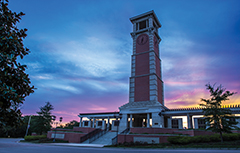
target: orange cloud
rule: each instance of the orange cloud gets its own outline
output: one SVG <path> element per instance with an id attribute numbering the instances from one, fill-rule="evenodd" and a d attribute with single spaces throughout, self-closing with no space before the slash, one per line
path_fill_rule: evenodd
<path id="1" fill-rule="evenodd" d="M 196 89 L 192 91 L 190 91 L 185 93 L 180 96 L 173 98 L 165 99 L 165 105 L 169 108 L 173 108 L 190 107 L 198 107 L 201 102 L 201 98 L 207 99 L 211 96 L 210 95 L 206 90 L 200 89 Z M 225 101 L 224 100 L 223 105 L 233 105 L 240 104 L 240 95 L 238 94 L 237 94 L 230 97 L 228 98 L 231 100 Z"/>

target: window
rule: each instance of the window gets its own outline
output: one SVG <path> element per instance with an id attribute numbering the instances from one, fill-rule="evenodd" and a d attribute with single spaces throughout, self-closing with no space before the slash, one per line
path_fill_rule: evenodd
<path id="1" fill-rule="evenodd" d="M 98 126 L 102 126 L 102 121 L 98 121 Z"/>
<path id="2" fill-rule="evenodd" d="M 172 119 L 172 128 L 178 128 L 178 119 Z"/>
<path id="3" fill-rule="evenodd" d="M 203 119 L 198 119 L 198 128 L 201 129 L 206 129 L 206 127 L 205 120 Z"/>
<path id="4" fill-rule="evenodd" d="M 143 29 L 147 27 L 146 20 L 144 21 L 139 22 L 139 30 Z"/>
<path id="5" fill-rule="evenodd" d="M 84 121 L 84 126 L 88 126 L 88 121 Z"/>
<path id="6" fill-rule="evenodd" d="M 115 121 L 114 122 L 114 126 L 119 126 L 119 121 L 117 120 Z"/>

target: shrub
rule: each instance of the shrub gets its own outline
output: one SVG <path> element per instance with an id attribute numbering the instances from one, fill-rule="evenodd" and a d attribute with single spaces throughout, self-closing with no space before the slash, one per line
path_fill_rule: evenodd
<path id="1" fill-rule="evenodd" d="M 210 135 L 209 137 L 211 142 L 220 142 L 221 141 L 220 136 L 219 134 L 213 134 L 215 135 Z"/>
<path id="2" fill-rule="evenodd" d="M 140 145 L 144 143 L 140 141 L 139 141 L 137 141 L 133 144 L 136 145 Z"/>
<path id="3" fill-rule="evenodd" d="M 180 136 L 168 137 L 168 139 L 167 139 L 169 143 L 174 144 L 181 144 L 183 145 L 193 143 L 202 143 L 215 142 L 219 142 L 221 141 L 220 136 L 219 134 L 216 134 L 212 135 L 208 136 L 210 135 L 197 136 L 189 137 Z M 236 133 L 226 134 L 224 132 L 223 137 L 224 141 L 229 141 L 240 140 L 240 134 L 238 133 Z"/>
<path id="4" fill-rule="evenodd" d="M 223 140 L 225 141 L 229 141 L 238 140 L 239 138 L 239 134 L 235 133 L 231 133 L 229 134 L 223 134 Z"/>
<path id="5" fill-rule="evenodd" d="M 192 142 L 196 143 L 209 142 L 211 141 L 208 135 L 204 135 L 206 136 L 195 136 L 190 138 L 192 138 Z"/>
<path id="6" fill-rule="evenodd" d="M 29 141 L 38 140 L 45 139 L 48 137 L 45 135 L 37 135 L 35 136 L 26 136 L 24 137 L 25 141 Z"/>
<path id="7" fill-rule="evenodd" d="M 173 137 L 168 137 L 167 140 L 169 142 L 172 144 L 179 144 L 179 139 L 183 138 L 179 136 L 175 136 Z"/>
<path id="8" fill-rule="evenodd" d="M 179 144 L 183 144 L 183 145 L 191 143 L 191 137 L 183 137 L 178 140 L 179 142 Z"/>

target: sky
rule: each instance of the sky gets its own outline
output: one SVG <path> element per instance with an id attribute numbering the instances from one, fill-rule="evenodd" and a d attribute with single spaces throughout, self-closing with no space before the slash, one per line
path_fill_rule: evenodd
<path id="1" fill-rule="evenodd" d="M 19 62 L 28 66 L 27 72 L 33 85 L 37 88 L 34 93 L 27 97 L 21 108 L 23 115 L 34 115 L 45 102 L 50 102 L 55 109 L 51 112 L 58 117 L 62 116 L 65 123 L 74 120 L 79 121 L 78 113 L 117 112 L 119 107 L 128 102 L 132 47 L 132 39 L 130 35 L 132 31 L 132 25 L 129 18 L 151 10 L 154 10 L 162 26 L 159 30 L 159 34 L 162 40 L 160 44 L 160 57 L 162 61 L 162 76 L 164 84 L 164 96 L 165 106 L 172 108 L 197 107 L 201 103 L 200 98 L 209 98 L 209 93 L 204 85 L 211 84 L 221 85 L 229 91 L 239 92 L 222 104 L 240 104 L 240 0 L 129 0 L 24 0 L 10 0 L 9 7 L 12 11 L 25 13 L 17 27 L 28 29 L 28 35 L 24 41 L 25 46 L 32 52 Z"/>

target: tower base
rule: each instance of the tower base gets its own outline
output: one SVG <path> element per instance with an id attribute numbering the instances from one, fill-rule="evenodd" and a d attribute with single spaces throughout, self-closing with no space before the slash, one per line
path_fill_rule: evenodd
<path id="1" fill-rule="evenodd" d="M 160 128 L 164 127 L 164 121 L 163 117 L 160 112 L 166 110 L 166 107 L 156 101 L 143 101 L 139 102 L 131 102 L 119 107 L 120 113 L 122 117 L 120 121 L 119 128 L 119 132 L 123 131 L 124 130 L 129 127 L 131 128 L 134 127 L 149 127 L 147 128 L 151 127 Z"/>

